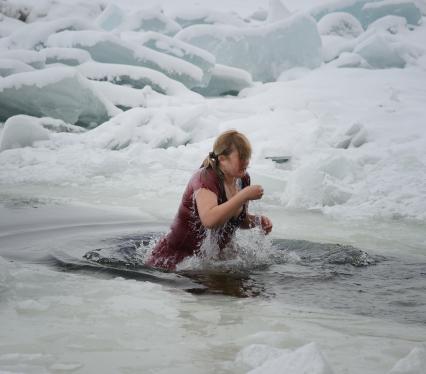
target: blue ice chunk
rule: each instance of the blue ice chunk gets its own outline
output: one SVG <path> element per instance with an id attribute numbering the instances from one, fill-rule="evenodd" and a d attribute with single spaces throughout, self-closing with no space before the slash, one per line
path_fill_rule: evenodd
<path id="1" fill-rule="evenodd" d="M 182 40 L 207 50 L 215 56 L 217 63 L 243 69 L 251 73 L 253 79 L 265 82 L 276 80 L 282 71 L 297 66 L 316 68 L 322 63 L 321 48 L 321 40 L 316 23 L 312 17 L 305 15 L 294 15 L 287 19 L 263 26 L 239 28 L 230 26 L 206 25 L 191 26 L 178 33 L 175 37 Z"/>

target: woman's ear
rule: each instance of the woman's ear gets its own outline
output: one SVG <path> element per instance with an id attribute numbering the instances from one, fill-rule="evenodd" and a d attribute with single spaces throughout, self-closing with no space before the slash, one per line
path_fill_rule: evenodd
<path id="1" fill-rule="evenodd" d="M 218 157 L 218 161 L 221 162 L 223 162 L 226 158 L 227 157 L 223 155 L 219 155 Z"/>

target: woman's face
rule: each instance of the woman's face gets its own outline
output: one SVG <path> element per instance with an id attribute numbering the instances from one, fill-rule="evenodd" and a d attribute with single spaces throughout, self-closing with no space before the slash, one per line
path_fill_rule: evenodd
<path id="1" fill-rule="evenodd" d="M 235 148 L 228 156 L 219 156 L 220 166 L 221 170 L 228 176 L 236 178 L 240 178 L 244 176 L 250 160 L 241 160 L 238 152 Z"/>

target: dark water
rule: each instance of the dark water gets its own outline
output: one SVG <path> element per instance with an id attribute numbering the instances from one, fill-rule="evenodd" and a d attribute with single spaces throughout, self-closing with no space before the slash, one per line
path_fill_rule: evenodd
<path id="1" fill-rule="evenodd" d="M 404 322 L 426 324 L 426 263 L 416 258 L 385 257 L 368 253 L 352 246 L 311 242 L 299 240 L 274 240 L 268 261 L 241 268 L 216 267 L 212 269 L 187 270 L 176 273 L 167 273 L 147 268 L 143 265 L 144 249 L 160 234 L 148 233 L 148 234 L 122 236 L 102 241 L 102 245 L 95 249 L 90 250 L 81 258 L 77 259 L 58 253 L 48 256 L 47 263 L 63 270 L 78 271 L 157 282 L 199 294 L 219 294 L 237 297 L 249 297 L 276 298 L 293 305 L 300 305 L 337 310 L 350 313 Z"/>

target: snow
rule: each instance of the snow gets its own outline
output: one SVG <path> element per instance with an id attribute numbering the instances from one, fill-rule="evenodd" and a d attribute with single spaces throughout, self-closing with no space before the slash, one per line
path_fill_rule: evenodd
<path id="1" fill-rule="evenodd" d="M 354 17 L 351 14 L 342 12 L 336 12 L 325 15 L 318 23 L 318 28 L 321 35 L 335 35 L 348 38 L 357 37 L 362 34 L 364 30 L 360 22 Z"/>
<path id="2" fill-rule="evenodd" d="M 266 82 L 275 80 L 282 71 L 297 66 L 302 66 L 312 68 L 318 67 L 321 62 L 321 40 L 314 20 L 310 17 L 302 15 L 296 15 L 282 21 L 254 28 L 238 28 L 230 26 L 219 26 L 197 25 L 184 29 L 175 36 L 177 38 L 205 49 L 212 53 L 216 58 L 217 63 L 244 69 L 251 73 L 254 79 Z"/>
<path id="3" fill-rule="evenodd" d="M 44 48 L 39 51 L 39 53 L 44 59 L 46 64 L 52 64 L 59 63 L 70 66 L 74 66 L 82 64 L 92 59 L 90 55 L 87 51 L 81 49 L 73 48 Z"/>
<path id="4" fill-rule="evenodd" d="M 66 30 L 87 30 L 95 28 L 88 21 L 77 18 L 65 17 L 67 18 L 57 19 L 52 21 L 28 23 L 23 27 L 19 28 L 8 36 L 0 40 L 0 47 L 12 49 L 33 49 L 37 50 L 46 46 L 46 41 L 49 36 L 55 33 Z"/>
<path id="5" fill-rule="evenodd" d="M 283 3 L 281 0 L 269 0 L 269 7 L 268 11 L 267 22 L 274 22 L 282 20 L 289 17 L 291 13 Z"/>
<path id="6" fill-rule="evenodd" d="M 263 363 L 248 372 L 248 374 L 271 374 L 280 372 L 284 373 L 289 372 L 296 374 L 310 373 L 315 374 L 332 374 L 333 372 L 321 353 L 318 347 L 314 342 L 307 345 L 302 347 L 301 347 L 290 353 L 284 349 L 278 357 L 267 360 Z"/>
<path id="7" fill-rule="evenodd" d="M 208 85 L 205 87 L 193 89 L 197 92 L 207 97 L 214 96 L 219 96 L 227 94 L 238 94 L 240 91 L 253 85 L 252 77 L 247 71 L 240 69 L 219 64 L 216 64 L 211 74 L 211 78 Z"/>
<path id="8" fill-rule="evenodd" d="M 45 63 L 45 59 L 43 55 L 41 55 L 35 51 L 28 50 L 22 49 L 15 49 L 13 50 L 7 50 L 1 51 L 2 58 L 13 59 L 22 62 L 31 66 L 36 69 L 40 69 L 44 67 Z"/>
<path id="9" fill-rule="evenodd" d="M 24 72 L 26 72 L 34 70 L 34 68 L 27 64 L 23 62 L 17 60 L 4 58 L 0 58 L 0 76 L 3 77 L 13 74 Z"/>
<path id="10" fill-rule="evenodd" d="M 18 115 L 9 118 L 6 122 L 0 138 L 0 152 L 7 149 L 31 146 L 37 141 L 44 140 L 49 140 L 49 130 L 44 129 L 37 118 L 22 115 Z"/>
<path id="11" fill-rule="evenodd" d="M 405 357 L 398 361 L 389 373 L 390 374 L 419 374 L 423 373 L 426 366 L 426 349 L 423 347 L 416 347 Z"/>
<path id="12" fill-rule="evenodd" d="M 230 12 L 203 7 L 198 4 L 198 6 L 192 8 L 188 7 L 181 7 L 167 12 L 183 29 L 193 25 L 205 24 L 209 25 L 213 24 L 230 25 L 238 27 L 244 26 L 244 22 L 240 16 L 234 12 Z"/>

